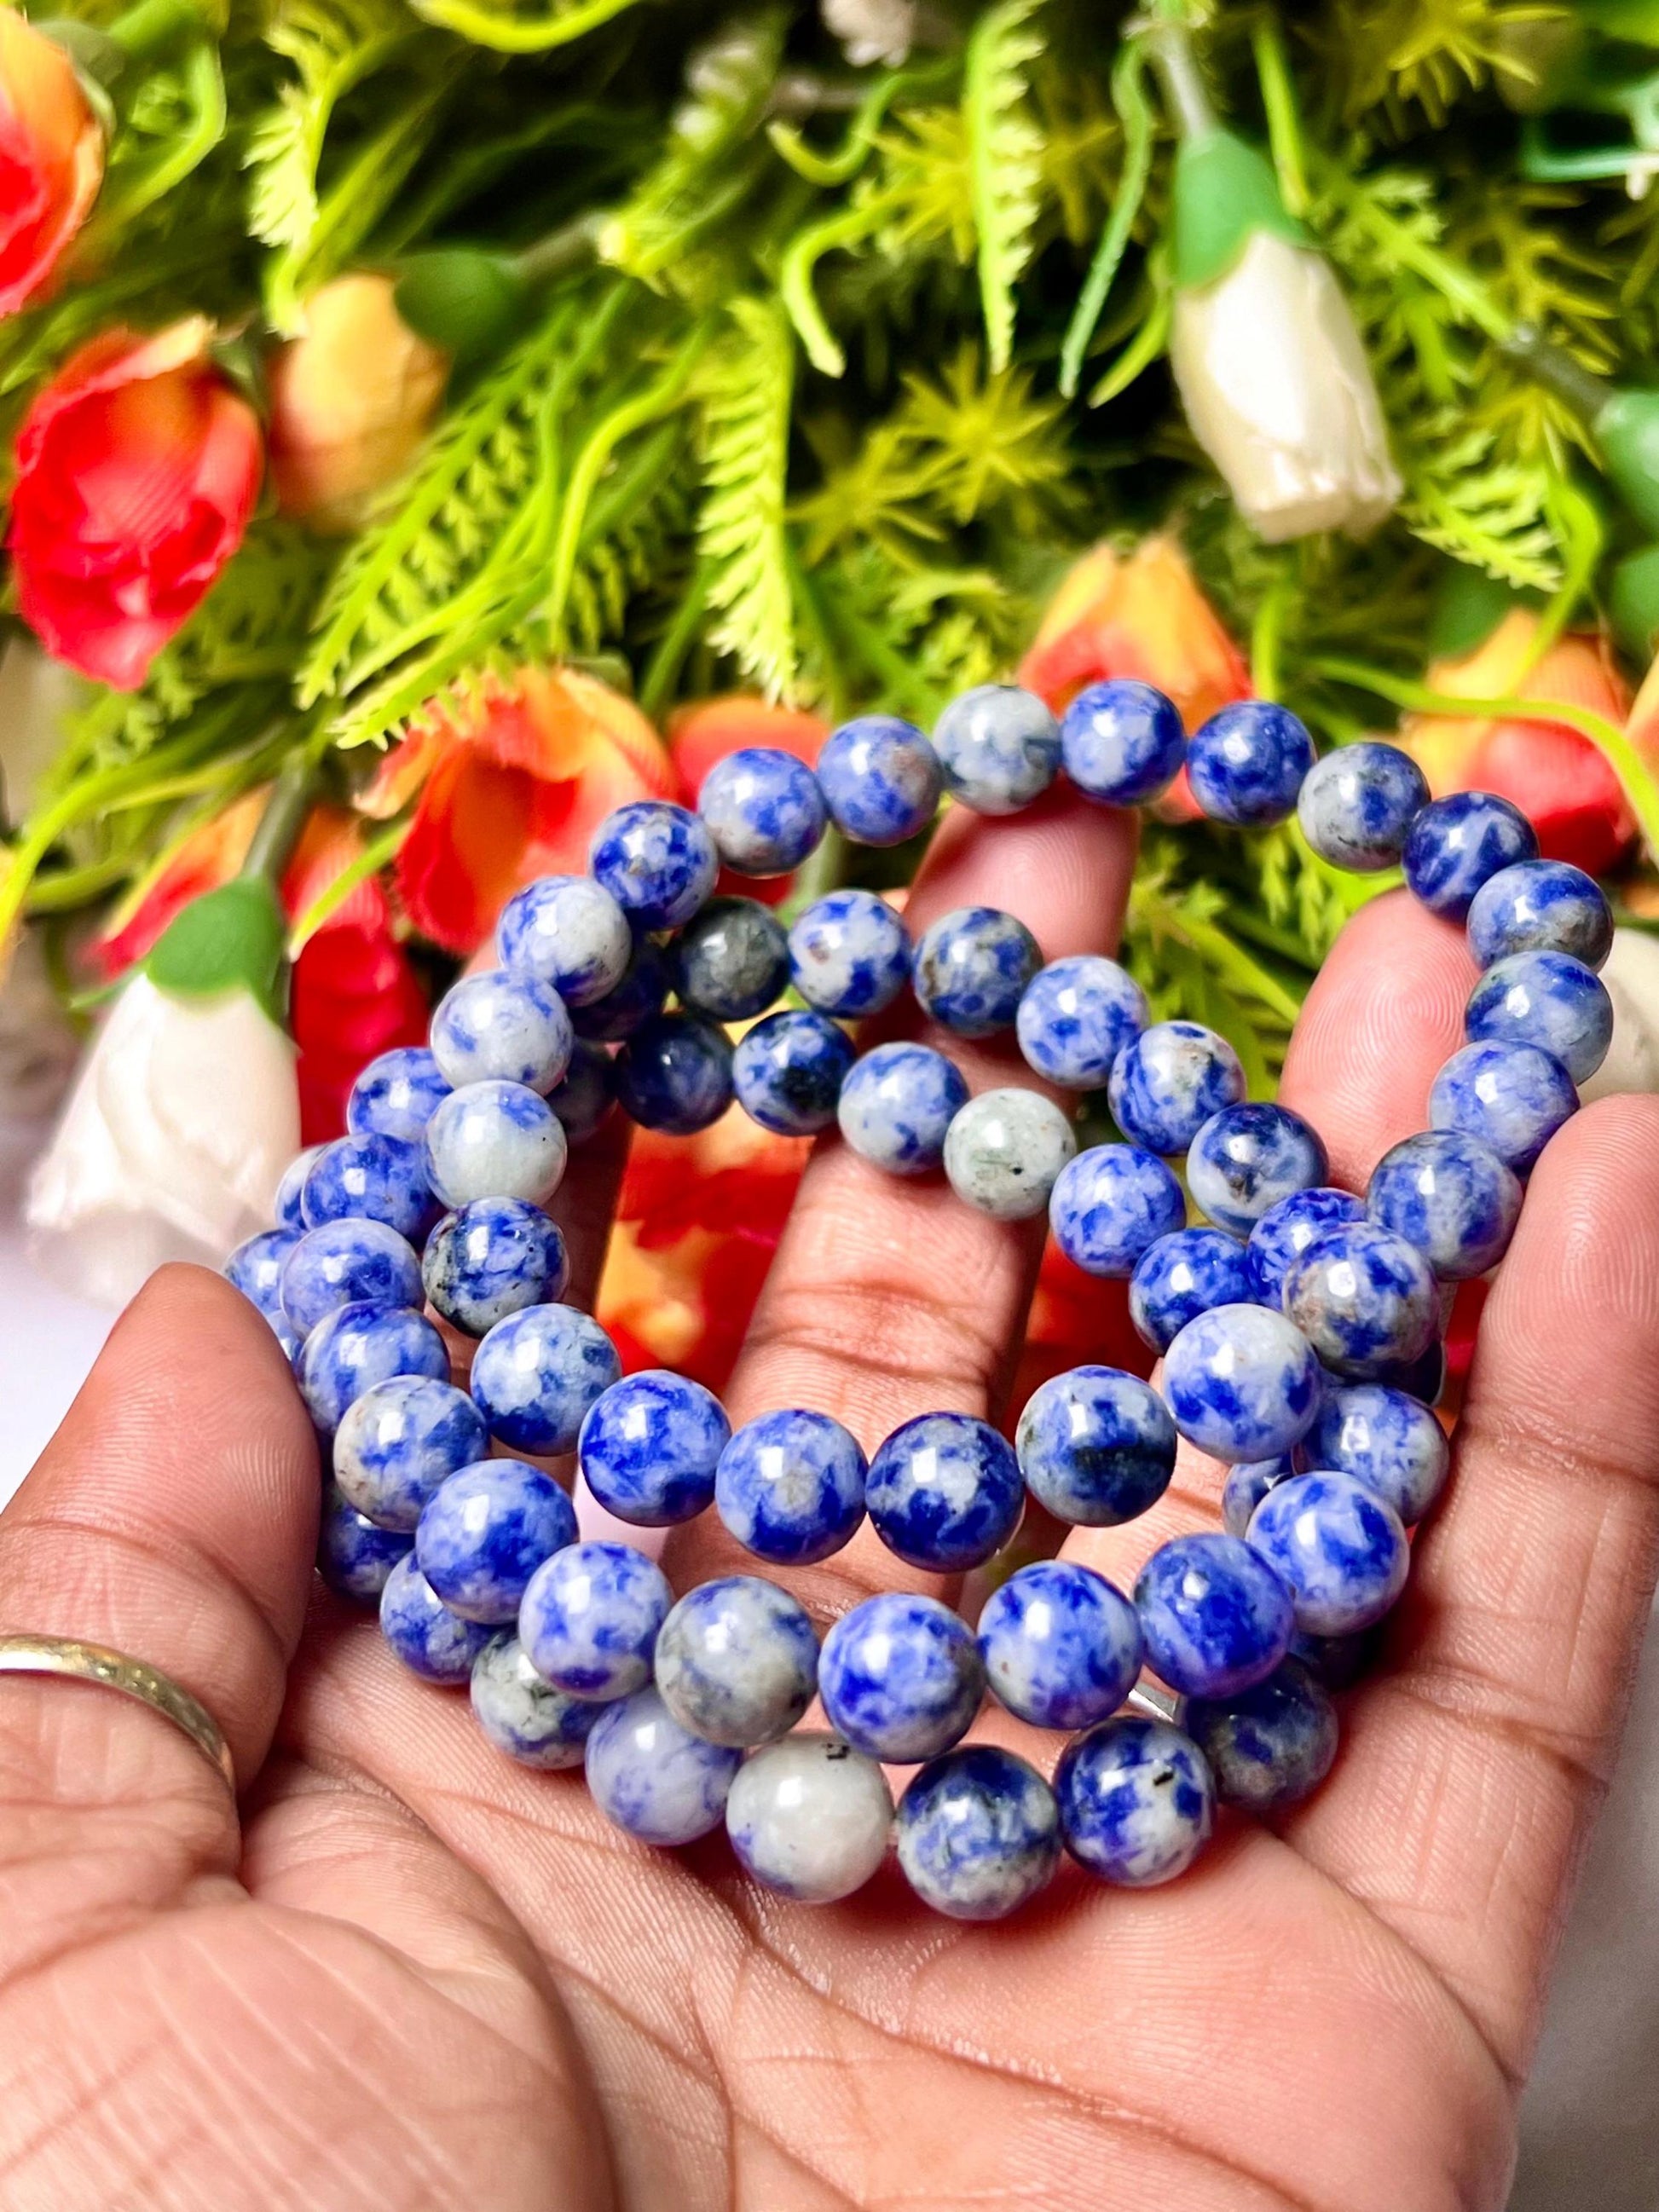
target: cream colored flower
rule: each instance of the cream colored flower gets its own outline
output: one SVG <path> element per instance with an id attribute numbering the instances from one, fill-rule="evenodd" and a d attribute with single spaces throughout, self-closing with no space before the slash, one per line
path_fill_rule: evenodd
<path id="1" fill-rule="evenodd" d="M 1583 1101 L 1620 1094 L 1659 1092 L 1659 936 L 1634 928 L 1615 930 L 1613 948 L 1601 975 L 1613 1006 L 1614 1023 L 1610 1048 L 1601 1067 L 1579 1089 Z"/>

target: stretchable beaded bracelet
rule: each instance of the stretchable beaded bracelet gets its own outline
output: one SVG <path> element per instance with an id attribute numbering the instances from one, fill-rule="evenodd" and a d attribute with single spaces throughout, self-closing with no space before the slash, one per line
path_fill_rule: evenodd
<path id="1" fill-rule="evenodd" d="M 1187 740 L 1171 702 L 1143 684 L 1091 685 L 1059 722 L 1027 692 L 984 686 L 951 705 L 932 738 L 890 717 L 860 717 L 830 737 L 815 772 L 782 751 L 738 751 L 708 775 L 696 812 L 660 802 L 623 806 L 596 833 L 590 875 L 532 884 L 501 915 L 498 969 L 458 981 L 434 1014 L 429 1048 L 385 1054 L 356 1082 L 345 1136 L 296 1160 L 278 1195 L 279 1225 L 234 1254 L 226 1272 L 273 1322 L 332 1458 L 319 1565 L 337 1591 L 374 1601 L 392 1650 L 430 1682 L 465 1684 L 485 1735 L 530 1767 L 585 1766 L 594 1800 L 633 1835 L 675 1846 L 726 1823 L 738 1859 L 758 1883 L 816 1902 L 848 1895 L 879 1865 L 895 1826 L 884 1765 L 921 1765 L 896 1807 L 899 1863 L 927 1904 L 965 1919 L 1005 1915 L 1048 1881 L 1061 1847 L 1108 1882 L 1148 1886 L 1182 1872 L 1209 1835 L 1218 1800 L 1263 1813 L 1303 1797 L 1335 1756 L 1334 1688 L 1352 1680 L 1407 1574 L 1408 1536 L 1445 1481 L 1441 1338 L 1454 1286 L 1498 1261 L 1516 1226 L 1525 1176 L 1608 1047 L 1608 906 L 1581 871 L 1539 860 L 1531 827 L 1504 799 L 1473 793 L 1431 802 L 1415 763 L 1387 744 L 1355 744 L 1319 759 L 1297 718 L 1266 702 L 1229 706 Z M 1091 1273 L 1127 1279 L 1134 1325 L 1164 1360 L 1163 1387 L 1091 1364 L 1044 1382 L 1021 1413 L 1015 1447 L 983 1421 L 943 1411 L 906 1422 L 867 1460 L 840 1422 L 808 1408 L 766 1413 L 735 1432 L 708 1390 L 665 1370 L 627 1376 L 599 1325 L 566 1304 L 565 1243 L 543 1211 L 578 1145 L 617 1103 L 647 1127 L 695 1132 L 735 1097 L 766 1128 L 806 1135 L 830 1126 L 872 1167 L 902 1176 L 943 1170 L 965 1202 L 1003 1220 L 1048 1214 L 1060 1248 Z M 1466 927 L 1480 968 L 1460 1049 L 1433 1082 L 1427 1131 L 1393 1148 L 1360 1198 L 1329 1187 L 1320 1137 L 1287 1108 L 1246 1102 L 1241 1063 L 1223 1037 L 1190 1021 L 1150 1022 L 1144 994 L 1115 962 L 1085 956 L 1046 965 L 1023 924 L 985 908 L 945 915 L 912 946 L 900 915 L 868 890 L 832 890 L 785 931 L 759 902 L 711 897 L 720 866 L 758 877 L 798 868 L 832 823 L 854 843 L 894 845 L 933 820 L 942 793 L 987 815 L 1017 811 L 1064 772 L 1091 799 L 1121 805 L 1155 798 L 1182 768 L 1205 814 L 1243 827 L 1298 817 L 1316 852 L 1359 872 L 1399 866 L 1421 901 Z M 723 1577 L 679 1596 L 643 1550 L 579 1537 L 565 1489 L 518 1455 L 575 1454 L 592 1496 L 623 1522 L 661 1529 L 711 1509 L 757 1560 L 787 1568 L 833 1555 L 866 1518 L 898 1559 L 928 1571 L 980 1567 L 1014 1535 L 1027 1491 L 1063 1522 L 1112 1527 L 1149 1510 L 1170 1483 L 1179 1435 L 1227 1465 L 1221 1533 L 1176 1537 L 1150 1558 L 1130 1598 L 1089 1568 L 1052 1559 L 1013 1572 L 969 1627 L 945 1604 L 903 1592 L 870 1597 L 818 1638 L 799 1601 L 760 1576 Z M 842 1024 L 885 1008 L 908 981 L 935 1024 L 967 1037 L 1013 1029 L 1024 1059 L 1052 1086 L 1105 1092 L 1123 1141 L 1077 1151 L 1071 1117 L 1039 1091 L 1006 1087 L 975 1097 L 946 1055 L 919 1042 L 858 1050 Z M 1024 1722 L 1069 1735 L 1052 1782 L 1002 1748 L 960 1745 L 988 1692 Z M 423 1304 L 478 1343 L 465 1392 Z M 834 1734 L 793 1733 L 816 1692 Z M 805 1008 L 768 1012 L 791 983 Z"/>

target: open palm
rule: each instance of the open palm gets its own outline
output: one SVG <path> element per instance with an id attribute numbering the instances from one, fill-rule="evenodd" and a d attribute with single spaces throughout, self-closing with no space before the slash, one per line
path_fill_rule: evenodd
<path id="1" fill-rule="evenodd" d="M 575 1776 L 526 1774 L 489 1749 L 459 1699 L 402 1674 L 374 1630 L 312 1589 L 318 1472 L 310 1428 L 265 1324 L 213 1276 L 172 1269 L 139 1299 L 0 1528 L 0 1626 L 81 1636 L 147 1657 L 194 1689 L 226 1728 L 245 1786 L 239 1822 L 204 1763 L 155 1716 L 99 1692 L 19 1679 L 0 1681 L 0 2203 L 9 2212 L 258 2207 L 813 2212 L 824 2206 L 1427 2212 L 1501 2204 L 1549 1952 L 1586 1826 L 1606 1778 L 1654 1570 L 1659 1468 L 1659 1104 L 1639 1099 L 1587 1109 L 1549 1147 L 1484 1323 L 1448 1498 L 1423 1532 L 1382 1670 L 1347 1699 L 1339 1765 L 1317 1797 L 1273 1829 L 1225 1826 L 1191 1875 L 1161 1891 L 1109 1892 L 1068 1866 L 1037 1907 L 989 1929 L 933 1918 L 889 1870 L 849 1902 L 811 1911 L 757 1893 L 720 1843 L 658 1856 L 605 1826 Z M 885 1184 L 831 1140 L 813 1158 L 730 1397 L 734 1418 L 795 1402 L 838 1413 L 866 1444 L 922 1409 L 1001 1410 L 1036 1267 L 1038 1236 L 974 1217 L 940 1188 Z M 1361 915 L 1319 982 L 1294 1045 L 1284 1094 L 1322 1128 L 1338 1178 L 1358 1187 L 1379 1152 L 1420 1124 L 1430 1073 L 1455 1043 L 1470 969 L 1457 933 L 1393 897 Z M 1060 799 L 1014 823 L 949 823 L 915 896 L 916 915 L 977 900 L 1018 911 L 1050 957 L 1113 942 L 1132 860 L 1127 820 Z M 1123 1582 L 1170 1533 L 1218 1520 L 1218 1471 L 1188 1460 L 1156 1512 L 1123 1531 L 1078 1531 L 1066 1549 Z M 914 1581 L 869 1534 L 794 1584 L 823 1623 L 873 1587 Z M 613 1164 L 604 1144 L 580 1166 L 572 1243 L 592 1274 Z M 697 1527 L 668 1552 L 677 1588 L 733 1564 L 721 1532 Z M 1000 1734 L 1047 1765 L 1055 1748 L 1002 1723 Z"/>

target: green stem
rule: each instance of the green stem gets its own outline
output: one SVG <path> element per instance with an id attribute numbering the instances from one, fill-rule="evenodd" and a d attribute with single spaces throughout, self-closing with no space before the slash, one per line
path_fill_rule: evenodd
<path id="1" fill-rule="evenodd" d="M 240 872 L 244 878 L 262 878 L 276 884 L 290 857 L 311 808 L 313 771 L 310 759 L 301 757 L 290 760 L 278 775 L 251 841 Z"/>
<path id="2" fill-rule="evenodd" d="M 193 0 L 137 0 L 137 3 L 105 27 L 104 33 L 131 58 L 141 58 L 156 52 L 191 29 L 205 30 L 211 27 L 206 10 Z"/>
<path id="3" fill-rule="evenodd" d="M 1068 398 L 1075 393 L 1085 355 L 1143 203 L 1151 168 L 1155 121 L 1145 90 L 1145 52 L 1139 40 L 1125 42 L 1114 65 L 1111 87 L 1113 104 L 1122 125 L 1125 155 L 1117 195 L 1065 336 L 1060 356 L 1060 390 Z"/>
<path id="4" fill-rule="evenodd" d="M 1261 16 L 1252 33 L 1252 48 L 1268 126 L 1269 143 L 1282 198 L 1287 212 L 1298 218 L 1307 215 L 1311 201 L 1295 93 L 1277 15 L 1270 12 Z"/>
<path id="5" fill-rule="evenodd" d="M 707 587 L 714 572 L 714 563 L 702 562 L 696 568 L 669 625 L 653 652 L 640 686 L 639 702 L 641 711 L 652 720 L 656 722 L 674 690 L 686 656 L 697 635 L 707 607 Z"/>
<path id="6" fill-rule="evenodd" d="M 1287 1024 L 1294 1024 L 1299 1014 L 1302 1002 L 1272 972 L 1249 956 L 1219 925 L 1188 915 L 1166 893 L 1143 882 L 1136 884 L 1130 896 L 1131 924 L 1145 930 L 1155 940 L 1160 936 L 1170 936 L 1199 955 L 1239 993 L 1253 998 Z"/>
<path id="7" fill-rule="evenodd" d="M 227 125 L 226 97 L 218 47 L 205 39 L 191 50 L 184 70 L 190 103 L 189 117 L 181 135 L 168 143 L 161 158 L 144 166 L 123 191 L 102 205 L 81 242 L 78 253 L 94 261 L 117 242 L 123 230 L 191 173 L 220 142 Z"/>
<path id="8" fill-rule="evenodd" d="M 520 252 L 513 259 L 514 271 L 526 286 L 542 286 L 594 258 L 599 237 L 608 216 L 593 211 L 561 226 Z"/>
<path id="9" fill-rule="evenodd" d="M 1164 84 L 1166 100 L 1182 139 L 1196 139 L 1210 136 L 1220 126 L 1200 72 L 1186 22 L 1180 9 L 1172 9 L 1146 28 L 1153 60 Z"/>
<path id="10" fill-rule="evenodd" d="M 1252 680 L 1257 696 L 1266 701 L 1277 701 L 1279 696 L 1279 647 L 1285 613 L 1291 599 L 1291 583 L 1288 572 L 1282 569 L 1268 589 L 1257 610 L 1252 630 L 1250 665 Z"/>
<path id="11" fill-rule="evenodd" d="M 811 363 L 823 374 L 840 378 L 846 368 L 845 353 L 827 324 L 814 292 L 813 277 L 817 263 L 830 251 L 852 246 L 872 232 L 899 198 L 896 192 L 864 201 L 797 234 L 784 253 L 780 273 L 780 289 L 781 299 Z"/>
<path id="12" fill-rule="evenodd" d="M 412 816 L 393 823 L 376 839 L 371 840 L 295 921 L 287 951 L 290 961 L 297 959 L 301 950 L 360 884 L 374 877 L 395 857 L 412 826 Z"/>
<path id="13" fill-rule="evenodd" d="M 410 0 L 416 13 L 426 21 L 451 30 L 474 43 L 498 52 L 514 53 L 540 52 L 568 43 L 599 27 L 635 3 L 636 0 L 584 0 L 584 4 L 550 7 L 542 17 L 526 20 L 468 0 Z"/>
<path id="14" fill-rule="evenodd" d="M 1555 510 L 1557 539 L 1565 541 L 1562 581 L 1539 620 L 1514 681 L 1522 684 L 1559 641 L 1594 577 L 1603 548 L 1604 534 L 1599 512 L 1589 499 L 1565 477 L 1555 485 L 1550 504 Z"/>

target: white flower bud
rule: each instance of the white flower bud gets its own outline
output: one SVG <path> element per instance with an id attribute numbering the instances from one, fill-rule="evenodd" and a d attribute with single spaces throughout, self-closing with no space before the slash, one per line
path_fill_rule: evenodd
<path id="1" fill-rule="evenodd" d="M 1639 929 L 1617 928 L 1611 953 L 1601 974 L 1613 1003 L 1614 1020 L 1611 1045 L 1601 1067 L 1578 1088 L 1583 1102 L 1619 1094 L 1659 1093 L 1659 937 Z"/>

